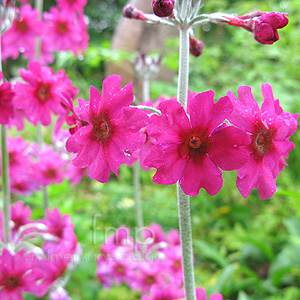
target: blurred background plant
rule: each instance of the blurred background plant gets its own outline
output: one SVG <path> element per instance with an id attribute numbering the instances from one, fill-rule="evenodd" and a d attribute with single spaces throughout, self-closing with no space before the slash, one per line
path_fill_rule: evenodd
<path id="1" fill-rule="evenodd" d="M 226 298 L 233 300 L 300 300 L 300 159 L 300 136 L 299 131 L 291 139 L 296 145 L 296 149 L 292 151 L 288 160 L 289 165 L 277 180 L 278 190 L 272 198 L 266 201 L 260 200 L 255 190 L 248 199 L 243 199 L 235 185 L 236 174 L 225 172 L 224 187 L 217 196 L 209 196 L 203 191 L 191 201 L 196 271 L 196 283 L 212 292 L 222 292 Z M 203 12 L 224 11 L 241 15 L 256 10 L 289 12 L 289 24 L 281 33 L 279 41 L 272 46 L 262 45 L 254 41 L 251 34 L 243 30 L 226 26 L 207 25 L 196 30 L 196 37 L 205 43 L 203 54 L 197 58 L 191 57 L 190 90 L 200 92 L 211 89 L 215 90 L 217 98 L 226 94 L 228 90 L 236 91 L 239 85 L 248 85 L 252 87 L 255 98 L 261 102 L 260 84 L 268 82 L 272 85 L 275 97 L 280 99 L 283 109 L 293 113 L 299 112 L 300 84 L 300 37 L 299 33 L 300 5 L 298 0 L 267 1 L 211 0 L 204 3 Z M 96 268 L 95 257 L 99 252 L 99 244 L 104 241 L 104 226 L 118 227 L 123 224 L 129 227 L 135 226 L 132 180 L 132 169 L 122 165 L 119 179 L 114 178 L 108 184 L 101 184 L 86 178 L 77 186 L 73 186 L 67 181 L 49 188 L 51 207 L 58 206 L 62 213 L 71 214 L 77 236 L 83 248 L 85 260 L 80 263 L 67 286 L 72 299 L 114 299 L 119 300 L 140 299 L 140 294 L 124 286 L 115 287 L 108 291 L 104 290 L 96 279 L 95 272 Z M 126 0 L 89 0 L 85 12 L 89 24 L 90 42 L 89 47 L 84 57 L 75 58 L 70 53 L 58 53 L 53 68 L 57 70 L 64 67 L 75 86 L 81 90 L 79 96 L 88 99 L 90 84 L 99 88 L 106 75 L 106 66 L 109 61 L 120 65 L 124 59 L 133 61 L 137 53 L 110 50 L 110 43 L 116 24 L 121 19 L 121 12 Z M 144 217 L 146 226 L 153 222 L 161 224 L 165 232 L 177 227 L 178 222 L 175 186 L 158 186 L 152 182 L 153 171 L 146 172 L 142 171 Z M 167 51 L 161 63 L 175 72 L 178 67 L 178 38 L 167 38 L 166 43 Z M 176 79 L 171 77 L 169 82 L 155 81 L 151 84 L 151 98 L 156 99 L 161 95 L 172 96 L 176 95 Z M 32 207 L 34 219 L 43 217 L 41 194 L 37 193 L 30 197 L 16 197 Z M 27 65 L 26 61 L 19 59 L 16 63 L 9 59 L 5 65 L 6 74 L 17 75 L 19 67 Z M 94 213 L 102 215 L 97 219 L 96 244 L 92 243 L 92 223 Z M 32 134 L 32 127 L 27 125 L 23 135 L 28 139 Z M 57 2 L 51 0 L 45 2 L 45 11 Z M 51 140 L 49 128 L 49 135 L 46 139 Z"/>

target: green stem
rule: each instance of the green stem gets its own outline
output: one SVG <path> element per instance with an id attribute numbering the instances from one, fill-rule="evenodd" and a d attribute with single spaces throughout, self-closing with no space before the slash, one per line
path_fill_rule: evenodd
<path id="1" fill-rule="evenodd" d="M 36 39 L 35 56 L 36 61 L 40 61 L 40 57 L 42 48 L 41 39 L 42 38 L 38 37 Z M 35 0 L 35 9 L 37 9 L 39 13 L 39 19 L 43 18 L 42 17 L 43 7 L 43 0 Z"/>
<path id="2" fill-rule="evenodd" d="M 1 125 L 1 147 L 2 169 L 2 177 L 3 199 L 3 212 L 4 234 L 4 241 L 7 243 L 11 242 L 11 231 L 10 226 L 11 214 L 10 210 L 11 200 L 10 192 L 9 177 L 9 160 L 7 148 L 7 128 L 5 125 Z"/>
<path id="3" fill-rule="evenodd" d="M 143 80 L 143 102 L 144 102 L 150 99 L 150 81 L 148 80 Z"/>
<path id="4" fill-rule="evenodd" d="M 177 184 L 177 196 L 178 200 L 179 222 L 180 236 L 182 248 L 182 257 L 183 269 L 184 285 L 186 297 L 186 300 L 196 300 L 195 287 L 194 271 L 193 256 L 192 235 L 190 211 L 190 198 L 182 190 L 178 182 Z M 187 26 L 180 29 L 180 48 L 179 59 L 178 90 L 177 97 L 181 105 L 186 109 L 188 89 L 189 69 L 189 35 Z"/>
<path id="5" fill-rule="evenodd" d="M 141 198 L 141 188 L 140 169 L 139 163 L 138 161 L 134 163 L 133 167 L 134 187 L 135 198 L 136 218 L 136 222 L 139 230 L 140 229 L 144 226 L 142 207 Z"/>
<path id="6" fill-rule="evenodd" d="M 11 214 L 10 208 L 11 202 L 9 174 L 9 159 L 7 147 L 7 129 L 6 125 L 1 125 L 1 146 L 2 178 L 3 200 L 3 217 L 4 239 L 4 243 L 11 243 L 11 230 L 10 226 Z M 0 18 L 0 70 L 2 73 L 2 51 L 1 47 L 2 27 L 2 21 L 3 13 L 1 5 Z M 1 80 L 0 84 L 3 82 Z"/>
<path id="7" fill-rule="evenodd" d="M 132 107 L 137 107 L 142 110 L 146 110 L 151 111 L 157 114 L 157 115 L 161 115 L 161 111 L 153 107 L 148 106 L 138 105 L 139 106 L 134 106 Z"/>
<path id="8" fill-rule="evenodd" d="M 37 125 L 37 139 L 40 153 L 42 151 L 43 139 L 42 126 L 39 122 Z M 49 198 L 47 190 L 48 189 L 44 186 L 42 186 L 41 189 L 42 189 L 43 201 L 43 206 L 45 213 L 49 206 Z"/>

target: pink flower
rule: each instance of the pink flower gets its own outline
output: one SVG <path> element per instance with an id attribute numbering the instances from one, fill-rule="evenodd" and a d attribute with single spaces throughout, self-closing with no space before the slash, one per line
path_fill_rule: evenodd
<path id="1" fill-rule="evenodd" d="M 161 265 L 157 262 L 147 262 L 143 263 L 139 263 L 137 267 L 138 272 L 134 273 L 134 278 L 135 279 L 131 280 L 130 287 L 133 289 L 137 289 L 141 290 L 142 293 L 148 293 L 153 285 L 162 284 L 164 283 L 166 279 L 164 274 L 162 272 Z"/>
<path id="2" fill-rule="evenodd" d="M 197 300 L 208 300 L 207 298 L 205 289 L 200 287 L 196 287 L 196 296 Z M 223 300 L 223 296 L 221 294 L 217 293 L 212 293 L 209 299 L 210 300 Z"/>
<path id="3" fill-rule="evenodd" d="M 8 31 L 4 33 L 2 38 L 3 58 L 5 60 L 9 57 L 16 59 L 19 55 L 20 52 L 33 52 L 35 47 L 35 41 L 36 37 L 40 35 L 41 30 L 44 24 L 39 20 L 38 13 L 37 9 L 32 9 L 31 5 L 27 4 L 22 6 L 19 12 L 19 16 L 14 22 L 12 26 Z"/>
<path id="4" fill-rule="evenodd" d="M 31 222 L 30 219 L 32 212 L 29 206 L 24 206 L 24 202 L 20 201 L 18 201 L 11 205 L 11 220 L 12 220 L 14 224 L 13 231 L 18 231 L 20 227 L 27 224 Z"/>
<path id="5" fill-rule="evenodd" d="M 56 288 L 55 290 L 51 290 L 49 294 L 49 299 L 52 300 L 72 300 L 69 296 L 67 291 L 61 287 Z"/>
<path id="6" fill-rule="evenodd" d="M 279 36 L 277 30 L 284 27 L 288 24 L 288 20 L 286 16 L 288 14 L 284 13 L 272 12 L 268 12 L 263 14 L 259 18 L 255 20 L 251 27 L 254 34 L 254 39 L 263 44 L 272 44 L 278 40 L 279 40 Z"/>
<path id="7" fill-rule="evenodd" d="M 250 139 L 245 132 L 238 128 L 224 124 L 220 125 L 232 111 L 233 108 L 228 97 L 224 97 L 214 104 L 214 91 L 207 91 L 199 94 L 189 101 L 187 110 L 189 114 L 189 117 L 183 108 L 177 101 L 171 100 L 165 101 L 160 104 L 159 108 L 162 112 L 162 116 L 153 115 L 150 119 L 148 127 L 148 134 L 152 137 L 156 139 L 157 143 L 152 149 L 145 161 L 146 166 L 158 168 L 153 178 L 154 182 L 160 184 L 173 184 L 179 181 L 181 187 L 185 193 L 192 196 L 196 196 L 202 187 L 211 195 L 215 194 L 222 188 L 222 173 L 219 167 L 224 170 L 231 170 L 239 168 L 249 160 L 249 155 L 246 151 L 242 149 L 244 145 L 250 143 Z"/>
<path id="8" fill-rule="evenodd" d="M 144 295 L 142 296 L 141 300 L 175 300 L 184 298 L 184 294 L 185 296 L 184 290 L 172 285 L 155 285 L 151 287 L 150 292 L 150 296 Z"/>
<path id="9" fill-rule="evenodd" d="M 68 249 L 68 253 L 72 255 L 75 252 L 77 243 L 77 238 L 74 232 L 74 226 L 69 215 L 66 214 L 62 216 L 60 212 L 57 207 L 52 210 L 54 211 L 46 210 L 46 218 L 39 221 L 48 226 L 49 230 L 48 232 L 60 240 L 58 243 L 54 242 L 45 242 L 44 247 L 44 252 L 50 251 L 50 253 L 54 253 L 57 249 L 61 249 L 65 248 Z"/>
<path id="10" fill-rule="evenodd" d="M 64 51 L 68 50 L 72 51 L 76 56 L 79 51 L 84 51 L 85 49 L 80 48 L 82 40 L 82 27 L 79 23 L 75 12 L 64 10 L 61 11 L 55 7 L 50 8 L 50 13 L 46 12 L 44 13 L 45 27 L 44 33 L 45 41 L 49 47 L 49 51 Z"/>
<path id="11" fill-rule="evenodd" d="M 76 113 L 85 126 L 78 129 L 67 141 L 66 147 L 69 152 L 78 153 L 72 164 L 76 166 L 82 168 L 88 167 L 88 173 L 90 177 L 101 182 L 107 182 L 112 170 L 118 177 L 118 169 L 122 163 L 126 160 L 126 155 L 131 154 L 143 144 L 146 136 L 138 131 L 146 125 L 147 115 L 139 109 L 128 106 L 132 103 L 133 97 L 132 85 L 131 83 L 120 90 L 121 77 L 117 75 L 113 75 L 104 80 L 103 84 L 102 97 L 96 88 L 91 87 L 90 92 L 90 102 L 75 108 Z"/>
<path id="12" fill-rule="evenodd" d="M 79 183 L 82 179 L 84 177 L 87 175 L 87 169 L 85 168 L 81 168 L 77 167 L 72 164 L 67 165 L 66 174 L 65 176 L 70 180 L 71 185 L 75 185 Z"/>
<path id="13" fill-rule="evenodd" d="M 62 169 L 66 166 L 67 162 L 66 161 L 62 159 L 60 155 L 56 153 L 51 149 L 47 149 L 39 154 L 39 158 L 38 167 L 37 165 L 40 177 L 39 181 L 43 186 L 47 186 L 53 183 L 57 184 L 63 182 L 63 177 L 64 179 L 65 171 Z"/>
<path id="14" fill-rule="evenodd" d="M 14 103 L 17 109 L 21 109 L 26 110 L 26 115 L 29 121 L 36 125 L 40 121 L 42 125 L 46 126 L 50 125 L 52 119 L 51 116 L 51 111 L 58 115 L 63 114 L 65 110 L 61 104 L 61 97 L 56 93 L 61 90 L 61 84 L 51 68 L 47 67 L 42 67 L 39 62 L 30 62 L 28 65 L 28 71 L 24 69 L 20 69 L 20 74 L 23 80 L 27 82 L 28 84 L 18 82 L 15 86 L 16 96 Z M 27 97 L 23 97 L 25 93 Z"/>
<path id="15" fill-rule="evenodd" d="M 250 87 L 244 86 L 238 88 L 239 102 L 231 91 L 227 93 L 234 106 L 234 109 L 228 120 L 233 124 L 240 127 L 249 133 L 251 137 L 251 143 L 247 148 L 250 154 L 250 161 L 238 170 L 237 186 L 243 197 L 247 198 L 253 188 L 257 188 L 261 199 L 268 199 L 276 192 L 276 184 L 275 179 L 283 168 L 285 163 L 284 158 L 288 157 L 288 152 L 294 148 L 294 144 L 289 141 L 289 137 L 296 131 L 298 114 L 292 114 L 284 112 L 279 104 L 279 100 L 274 100 L 272 89 L 269 84 L 262 84 L 263 103 L 261 110 L 253 97 Z"/>
<path id="16" fill-rule="evenodd" d="M 49 288 L 49 287 L 53 285 L 57 279 L 61 278 L 65 273 L 67 269 L 69 263 L 71 262 L 73 253 L 71 253 L 68 247 L 63 244 L 59 244 L 61 245 L 57 248 L 56 248 L 54 252 L 50 253 L 47 257 L 42 258 L 39 264 L 39 267 L 43 275 L 41 283 L 39 285 L 39 289 L 37 293 L 37 297 L 41 297 L 45 295 Z"/>
<path id="17" fill-rule="evenodd" d="M 5 82 L 1 84 L 0 85 L 0 124 L 5 125 L 7 125 L 9 122 L 14 116 L 14 112 L 13 99 L 15 94 L 14 93 L 12 89 L 12 86 L 10 82 Z M 3 74 L 0 70 L 0 82 L 2 82 L 3 76 Z"/>
<path id="18" fill-rule="evenodd" d="M 72 12 L 76 11 L 79 13 L 83 13 L 84 6 L 87 4 L 87 0 L 57 0 L 58 4 L 58 6 L 60 9 Z"/>
<path id="19" fill-rule="evenodd" d="M 11 253 L 8 249 L 4 248 L 2 253 L 0 257 L 0 288 L 1 286 L 0 295 L 0 299 L 10 299 L 23 300 L 23 292 L 27 292 L 31 293 L 36 294 L 37 288 L 37 280 L 41 279 L 41 274 L 36 266 L 37 258 L 32 254 L 26 254 L 26 250 L 22 250 L 14 254 Z"/>

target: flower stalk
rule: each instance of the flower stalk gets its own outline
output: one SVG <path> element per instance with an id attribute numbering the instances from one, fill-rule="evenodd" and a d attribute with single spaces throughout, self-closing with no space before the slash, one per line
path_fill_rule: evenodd
<path id="1" fill-rule="evenodd" d="M 9 159 L 7 145 L 7 129 L 6 125 L 1 125 L 1 151 L 2 173 L 2 178 L 3 200 L 3 217 L 4 239 L 4 243 L 11 243 L 11 230 L 10 226 L 11 214 L 10 210 L 11 200 L 10 190 L 9 175 Z M 2 27 L 3 7 L 1 4 L 0 9 L 1 9 L 0 14 L 0 70 L 2 73 L 2 52 L 1 45 Z"/>
<path id="2" fill-rule="evenodd" d="M 42 48 L 41 38 L 37 36 L 36 40 L 35 57 L 36 61 L 40 61 L 41 52 Z M 49 207 L 49 198 L 47 190 L 45 186 L 42 186 L 43 204 L 44 209 L 45 213 L 46 211 Z M 42 127 L 40 123 L 38 123 L 37 126 L 37 138 L 39 149 L 40 152 L 42 149 L 43 140 Z M 38 10 L 39 14 L 39 18 L 42 18 L 43 6 L 43 0 L 35 0 L 35 8 Z"/>
<path id="3" fill-rule="evenodd" d="M 178 202 L 179 224 L 180 235 L 182 250 L 182 256 L 183 272 L 186 300 L 196 300 L 194 272 L 192 237 L 191 220 L 190 211 L 190 197 L 184 193 L 178 182 L 177 185 L 177 196 Z M 186 110 L 188 89 L 189 69 L 189 29 L 186 25 L 179 29 L 180 33 L 180 42 L 178 84 L 177 98 L 180 103 Z"/>

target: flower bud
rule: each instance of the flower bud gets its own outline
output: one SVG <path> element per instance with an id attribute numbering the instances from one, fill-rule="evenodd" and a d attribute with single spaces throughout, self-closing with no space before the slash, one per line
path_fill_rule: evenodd
<path id="1" fill-rule="evenodd" d="M 127 4 L 123 9 L 123 16 L 130 19 L 135 19 L 145 21 L 147 21 L 147 19 L 142 11 L 138 10 L 137 8 L 130 4 Z"/>
<path id="2" fill-rule="evenodd" d="M 197 40 L 195 37 L 191 37 L 189 38 L 190 46 L 190 52 L 193 56 L 197 57 L 201 55 L 203 51 L 204 45 L 204 44 L 201 40 Z"/>
<path id="3" fill-rule="evenodd" d="M 153 0 L 152 3 L 153 13 L 159 17 L 168 17 L 172 15 L 173 14 L 174 4 L 175 1 L 173 0 Z"/>
<path id="4" fill-rule="evenodd" d="M 286 14 L 282 13 L 272 12 L 267 12 L 269 13 L 264 13 L 262 16 L 255 20 L 252 26 L 252 32 L 253 30 L 255 40 L 263 44 L 272 44 L 278 40 L 279 40 L 279 36 L 277 30 L 278 29 L 285 27 L 288 23 L 288 18 L 287 20 Z"/>

